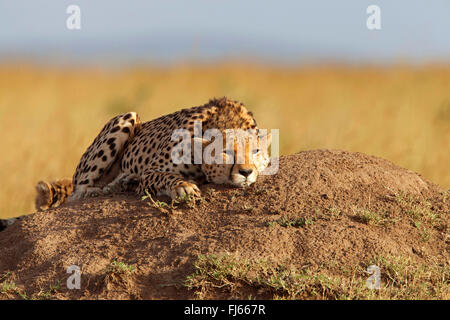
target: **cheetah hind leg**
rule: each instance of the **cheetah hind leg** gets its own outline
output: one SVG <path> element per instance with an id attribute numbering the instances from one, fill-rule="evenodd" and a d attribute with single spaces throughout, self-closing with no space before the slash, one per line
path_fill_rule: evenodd
<path id="1" fill-rule="evenodd" d="M 99 134 L 83 155 L 77 167 L 73 177 L 74 187 L 74 191 L 67 200 L 70 201 L 76 200 L 91 196 L 95 196 L 103 194 L 103 187 L 116 177 L 119 172 L 120 166 L 116 165 L 119 163 L 125 149 L 140 129 L 140 121 L 138 115 L 134 112 L 129 112 L 113 118 L 105 125 Z"/>

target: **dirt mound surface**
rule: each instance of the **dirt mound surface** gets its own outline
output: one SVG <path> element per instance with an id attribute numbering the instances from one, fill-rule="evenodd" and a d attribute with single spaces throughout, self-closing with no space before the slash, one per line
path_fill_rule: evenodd
<path id="1" fill-rule="evenodd" d="M 137 195 L 127 194 L 96 198 L 64 205 L 59 208 L 32 214 L 0 233 L 0 298 L 31 298 L 86 299 L 109 298 L 131 299 L 286 298 L 449 298 L 448 280 L 449 275 L 448 228 L 449 207 L 448 192 L 427 181 L 419 175 L 382 159 L 358 153 L 324 150 L 315 150 L 282 157 L 277 175 L 260 177 L 257 183 L 246 189 L 236 189 L 208 184 L 202 187 L 203 198 L 193 203 L 171 204 L 167 198 L 141 200 Z M 375 264 L 381 272 L 381 290 L 372 290 L 366 287 L 366 267 Z M 73 264 L 81 269 L 81 289 L 68 290 L 66 283 L 71 275 L 65 271 Z"/>

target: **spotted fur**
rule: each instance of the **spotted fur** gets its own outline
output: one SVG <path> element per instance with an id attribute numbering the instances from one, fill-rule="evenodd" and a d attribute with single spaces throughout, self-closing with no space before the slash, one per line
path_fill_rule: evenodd
<path id="1" fill-rule="evenodd" d="M 66 178 L 50 182 L 41 181 L 40 180 L 36 186 L 37 195 L 35 201 L 35 206 L 37 210 L 46 210 L 52 207 L 57 207 L 64 202 L 67 198 L 73 191 L 73 184 L 71 179 Z"/>
<path id="2" fill-rule="evenodd" d="M 247 156 L 242 164 L 193 164 L 177 164 L 172 161 L 172 148 L 179 142 L 170 140 L 175 129 L 185 129 L 194 134 L 194 123 L 200 120 L 203 132 L 209 129 L 217 129 L 224 133 L 226 129 L 258 130 L 256 121 L 251 113 L 241 103 L 224 98 L 211 100 L 205 105 L 181 110 L 144 123 L 140 123 L 138 115 L 134 112 L 125 113 L 110 120 L 104 127 L 83 155 L 73 177 L 73 193 L 69 187 L 66 193 L 59 192 L 56 183 L 39 182 L 38 187 L 39 204 L 36 199 L 36 206 L 40 209 L 56 206 L 63 202 L 67 196 L 69 201 L 86 197 L 126 190 L 133 190 L 142 195 L 147 191 L 155 195 L 167 195 L 173 198 L 185 195 L 199 195 L 200 191 L 197 184 L 206 181 L 217 183 L 227 183 L 235 186 L 244 187 L 256 181 L 258 175 L 268 164 L 267 153 L 258 151 L 252 156 Z M 208 146 L 209 141 L 201 140 L 203 147 Z M 230 155 L 223 153 L 224 160 Z M 245 147 L 248 152 L 248 143 Z"/>

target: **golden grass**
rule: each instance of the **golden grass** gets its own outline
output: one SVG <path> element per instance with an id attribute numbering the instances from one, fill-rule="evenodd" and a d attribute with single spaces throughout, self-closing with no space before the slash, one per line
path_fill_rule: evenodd
<path id="1" fill-rule="evenodd" d="M 116 114 L 132 110 L 139 112 L 144 121 L 185 107 L 203 104 L 211 97 L 227 96 L 245 103 L 254 113 L 261 128 L 280 128 L 280 154 L 288 154 L 307 149 L 330 148 L 362 152 L 386 158 L 399 165 L 420 173 L 428 179 L 446 188 L 450 188 L 450 66 L 436 66 L 418 67 L 397 66 L 388 68 L 328 66 L 324 67 L 282 68 L 233 62 L 214 65 L 181 65 L 165 68 L 139 67 L 117 70 L 106 70 L 91 68 L 55 68 L 24 65 L 0 65 L 0 151 L 0 178 L 3 186 L 0 195 L 0 217 L 9 217 L 33 211 L 34 186 L 39 179 L 52 179 L 71 176 L 82 154 L 105 123 Z"/>

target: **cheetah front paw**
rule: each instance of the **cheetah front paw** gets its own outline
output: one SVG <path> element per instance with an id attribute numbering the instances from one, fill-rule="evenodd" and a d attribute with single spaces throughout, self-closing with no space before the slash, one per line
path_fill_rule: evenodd
<path id="1" fill-rule="evenodd" d="M 188 196 L 200 197 L 201 193 L 201 192 L 197 185 L 193 183 L 185 181 L 182 182 L 178 184 L 171 190 L 170 195 L 172 199 L 182 198 Z"/>

